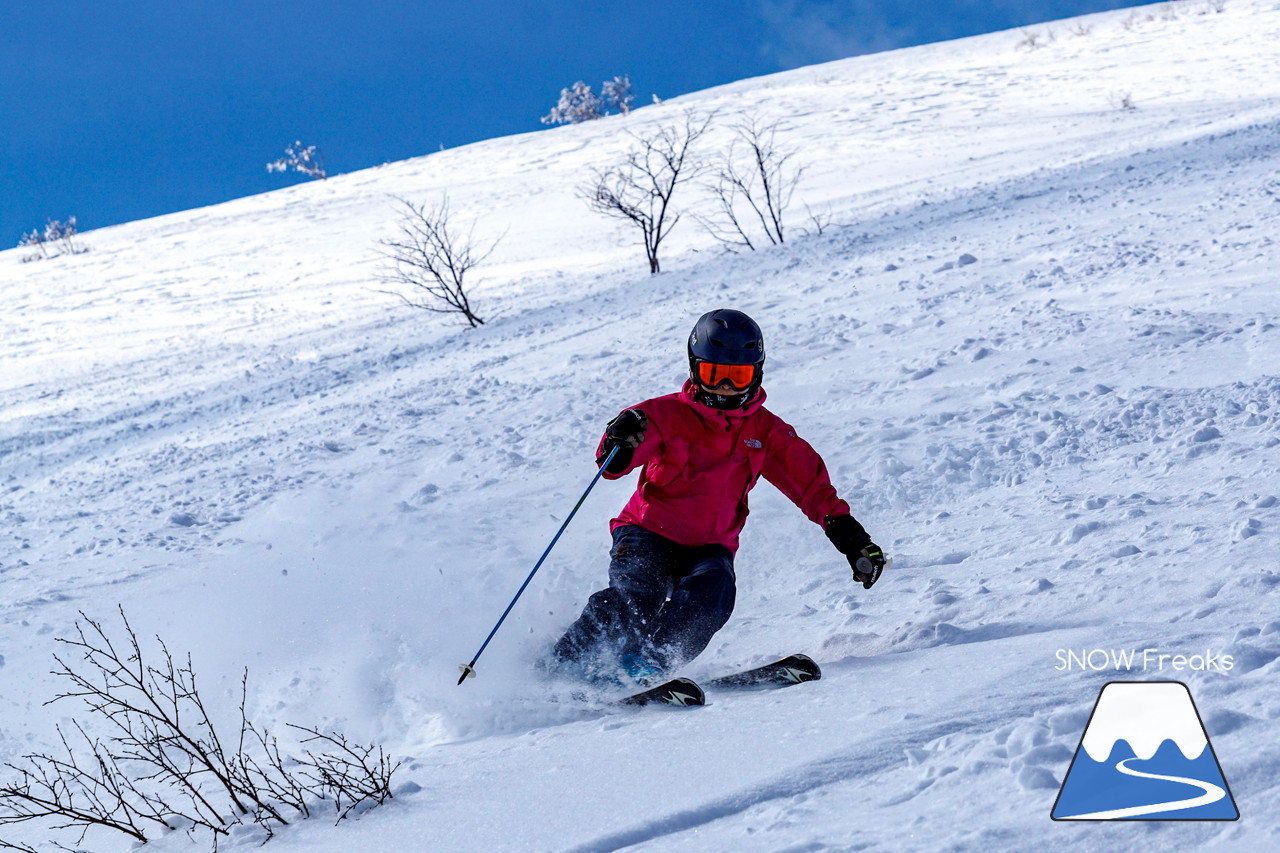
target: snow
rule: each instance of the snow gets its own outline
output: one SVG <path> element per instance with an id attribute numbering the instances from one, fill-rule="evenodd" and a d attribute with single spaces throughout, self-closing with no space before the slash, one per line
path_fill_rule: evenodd
<path id="1" fill-rule="evenodd" d="M 1122 740 L 1127 742 L 1138 758 L 1145 760 L 1155 755 L 1164 740 L 1173 740 L 1186 759 L 1198 759 L 1208 744 L 1192 700 L 1185 686 L 1172 682 L 1153 684 L 1132 682 L 1110 684 L 1101 695 L 1080 745 L 1096 763 L 1108 760 L 1115 744 Z"/>
<path id="2" fill-rule="evenodd" d="M 211 207 L 83 234 L 87 254 L 23 263 L 21 248 L 0 253 L 0 615 L 0 763 L 49 746 L 74 711 L 47 670 L 80 611 L 109 623 L 122 604 L 140 634 L 191 652 L 210 699 L 233 713 L 242 668 L 249 667 L 249 712 L 263 724 L 333 726 L 403 758 L 395 801 L 338 827 L 321 818 L 288 828 L 269 843 L 272 850 L 708 850 L 1275 849 L 1280 842 L 1279 611 L 1280 351 L 1277 226 L 1280 221 L 1280 5 L 1230 0 L 1221 14 L 1188 0 L 1172 15 L 1124 10 L 1051 26 L 1056 38 L 1034 51 L 1009 32 L 847 60 L 725 86 L 604 120 L 488 142 Z M 679 387 L 686 333 L 702 311 L 733 306 L 759 319 L 769 340 L 769 405 L 824 454 L 837 487 L 896 564 L 873 590 L 862 591 L 820 531 L 768 485 L 756 490 L 738 561 L 738 611 L 686 674 L 698 678 L 801 650 L 823 664 L 823 680 L 777 692 L 713 693 L 707 709 L 618 711 L 572 701 L 530 666 L 605 579 L 608 520 L 628 498 L 631 480 L 597 486 L 465 686 L 455 668 L 470 658 L 593 474 L 592 455 L 602 425 L 624 406 Z M 577 191 L 589 169 L 616 160 L 636 132 L 691 109 L 721 112 L 709 148 L 726 143 L 732 118 L 755 112 L 784 119 L 779 137 L 809 163 L 785 246 L 731 256 L 684 220 L 651 278 L 635 233 L 591 213 Z M 1138 677 L 1188 684 L 1243 817 L 1236 823 L 1059 825 L 1048 814 L 1101 686 Z M 475 280 L 476 330 L 406 309 L 377 282 L 378 240 L 394 234 L 393 195 L 434 202 L 443 192 L 480 238 L 508 233 Z M 1144 650 L 1232 659 L 1232 668 L 1061 669 L 1058 651 Z M 31 825 L 0 829 L 3 840 L 41 845 L 48 834 Z M 149 846 L 163 853 L 207 847 L 177 832 Z M 832 220 L 822 234 L 802 235 L 805 203 Z M 126 850 L 126 839 L 91 833 L 86 850 Z M 258 849 L 251 834 L 222 847 Z"/>

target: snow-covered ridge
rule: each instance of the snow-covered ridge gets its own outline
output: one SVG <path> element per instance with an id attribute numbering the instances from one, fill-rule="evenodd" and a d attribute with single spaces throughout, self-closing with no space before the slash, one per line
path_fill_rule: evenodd
<path id="1" fill-rule="evenodd" d="M 1231 654 L 1234 670 L 1184 675 L 1246 817 L 1236 825 L 1179 827 L 1178 849 L 1273 850 L 1280 827 L 1274 724 L 1280 717 L 1280 575 L 1274 566 L 1280 520 L 1280 292 L 1280 160 L 1280 11 L 1272 1 L 1229 0 L 1221 15 L 1192 2 L 1128 23 L 1129 10 L 1054 26 L 1056 40 L 1028 51 L 1013 32 L 838 62 L 717 88 L 608 120 L 487 142 L 213 207 L 86 233 L 87 254 L 24 265 L 15 250 L 0 255 L 0 764 L 57 742 L 49 657 L 80 611 L 105 620 L 123 603 L 140 633 L 192 654 L 211 693 L 234 703 L 242 666 L 250 667 L 250 709 L 263 724 L 331 725 L 406 758 L 396 802 L 338 830 L 322 819 L 290 828 L 265 849 L 290 850 L 991 850 L 1017 845 L 1093 850 L 1098 835 L 1065 836 L 1047 815 L 1106 673 L 1056 670 L 1056 649 L 1139 648 Z M 605 578 L 608 520 L 627 498 L 629 482 L 599 484 L 466 686 L 456 677 L 588 481 L 600 427 L 622 407 L 678 387 L 692 320 L 720 304 L 752 313 L 769 338 L 769 404 L 824 455 L 838 489 L 897 565 L 871 592 L 857 587 L 821 532 L 765 483 L 755 491 L 739 557 L 735 616 L 687 674 L 697 678 L 798 650 L 823 664 L 823 680 L 777 693 L 721 695 L 691 714 L 610 714 L 552 700 L 530 665 Z M 629 133 L 693 109 L 783 117 L 781 138 L 809 163 L 786 245 L 731 257 L 685 219 L 651 278 L 632 233 L 591 213 L 576 192 L 584 173 L 624 152 Z M 390 194 L 431 202 L 444 191 L 481 237 L 511 228 L 474 287 L 484 328 L 467 330 L 407 311 L 376 284 L 377 242 L 395 227 Z M 1105 827 L 1111 849 L 1148 849 L 1149 828 Z M 824 234 L 804 233 L 804 204 L 831 217 Z M 153 845 L 161 853 L 198 849 L 180 832 Z M 8 827 L 0 838 L 43 845 L 32 827 Z M 109 836 L 91 836 L 87 850 L 127 849 Z M 1114 92 L 1131 92 L 1135 110 L 1117 109 Z"/>

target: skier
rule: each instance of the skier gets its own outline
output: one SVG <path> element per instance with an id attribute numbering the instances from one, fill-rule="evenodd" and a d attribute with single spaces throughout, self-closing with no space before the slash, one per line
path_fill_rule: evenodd
<path id="1" fill-rule="evenodd" d="M 886 564 L 882 553 L 834 490 L 821 457 L 783 421 L 763 406 L 767 396 L 761 385 L 765 355 L 761 329 L 750 317 L 736 310 L 720 308 L 699 318 L 688 339 L 689 378 L 679 392 L 651 399 L 626 409 L 608 423 L 597 450 L 597 465 L 602 465 L 613 448 L 618 450 L 602 476 L 614 480 L 642 467 L 635 493 L 611 526 L 613 539 L 608 587 L 592 594 L 581 615 L 552 648 L 552 668 L 592 680 L 616 678 L 619 668 L 638 683 L 650 683 L 700 654 L 729 617 L 735 602 L 734 558 L 748 510 L 747 493 L 763 475 L 824 530 L 831 543 L 850 561 L 854 579 L 870 589 Z"/>

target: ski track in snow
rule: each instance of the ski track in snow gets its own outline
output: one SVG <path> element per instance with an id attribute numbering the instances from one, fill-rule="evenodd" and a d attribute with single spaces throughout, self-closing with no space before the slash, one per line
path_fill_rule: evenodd
<path id="1" fill-rule="evenodd" d="M 901 762 L 900 754 L 922 738 L 933 740 L 955 730 L 955 723 L 948 723 L 923 731 L 915 729 L 907 733 L 890 733 L 872 750 L 864 743 L 791 769 L 760 784 L 723 796 L 694 808 L 674 812 L 657 819 L 571 848 L 569 853 L 608 853 L 687 832 L 696 832 L 712 823 L 776 801 L 790 801 L 824 787 L 883 772 Z M 984 718 L 965 721 L 966 728 L 989 726 L 1000 719 L 1001 714 L 993 713 Z"/>
<path id="2" fill-rule="evenodd" d="M 18 249 L 0 256 L 0 764 L 51 744 L 72 711 L 46 672 L 79 611 L 106 620 L 123 603 L 141 634 L 192 652 L 210 695 L 234 706 L 242 667 L 250 667 L 250 711 L 266 723 L 334 726 L 406 757 L 396 801 L 336 830 L 323 819 L 288 828 L 269 850 L 459 849 L 512 850 L 722 850 L 1277 849 L 1280 784 L 1276 530 L 1280 528 L 1280 162 L 1280 7 L 1230 0 L 1224 13 L 1124 22 L 1133 10 L 1090 16 L 1087 36 L 1061 25 L 1043 50 L 1018 50 L 1016 32 L 863 57 L 732 84 L 600 122 L 501 139 L 208 208 L 86 233 L 87 254 L 23 264 Z M 529 666 L 604 579 L 607 525 L 631 484 L 600 484 L 464 687 L 455 679 L 592 474 L 591 455 L 603 423 L 625 405 L 678 388 L 691 321 L 718 304 L 756 315 L 769 339 L 769 405 L 825 456 L 837 487 L 896 563 L 873 592 L 854 588 L 826 540 L 768 485 L 755 490 L 738 560 L 738 611 L 687 674 L 695 679 L 799 650 L 823 664 L 823 681 L 777 692 L 711 696 L 712 707 L 682 713 L 607 713 L 549 695 Z M 574 191 L 584 172 L 621 154 L 632 131 L 689 107 L 775 114 L 810 166 L 796 200 L 832 217 L 822 234 L 806 233 L 798 211 L 786 245 L 730 256 L 685 221 L 664 251 L 664 274 L 648 277 L 632 234 L 589 213 Z M 1243 817 L 1234 824 L 1096 826 L 1084 837 L 1048 819 L 1054 796 L 1101 684 L 1132 677 L 1182 679 L 1193 691 Z M 376 282 L 377 244 L 395 225 L 388 194 L 429 201 L 444 190 L 481 235 L 511 229 L 474 284 L 485 326 L 471 331 L 403 310 Z M 1055 650 L 1097 648 L 1233 655 L 1232 672 L 1058 672 Z M 178 832 L 152 844 L 161 853 L 205 847 Z M 0 829 L 0 839 L 44 843 L 30 826 Z M 1107 98 L 1127 90 L 1139 108 L 1117 111 Z M 125 850 L 123 842 L 95 834 L 92 850 Z M 224 847 L 257 849 L 248 832 Z"/>

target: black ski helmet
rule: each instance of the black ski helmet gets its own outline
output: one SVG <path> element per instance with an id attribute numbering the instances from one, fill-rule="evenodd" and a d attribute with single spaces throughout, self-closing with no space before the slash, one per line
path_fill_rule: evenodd
<path id="1" fill-rule="evenodd" d="M 702 315 L 695 324 L 688 339 L 688 353 L 691 376 L 697 385 L 697 364 L 701 361 L 723 364 L 757 366 L 755 376 L 746 393 L 720 401 L 703 400 L 709 404 L 720 408 L 743 404 L 752 397 L 762 381 L 765 352 L 762 332 L 758 324 L 747 315 L 734 309 L 717 309 Z M 723 397 L 712 392 L 706 392 L 709 397 Z"/>

